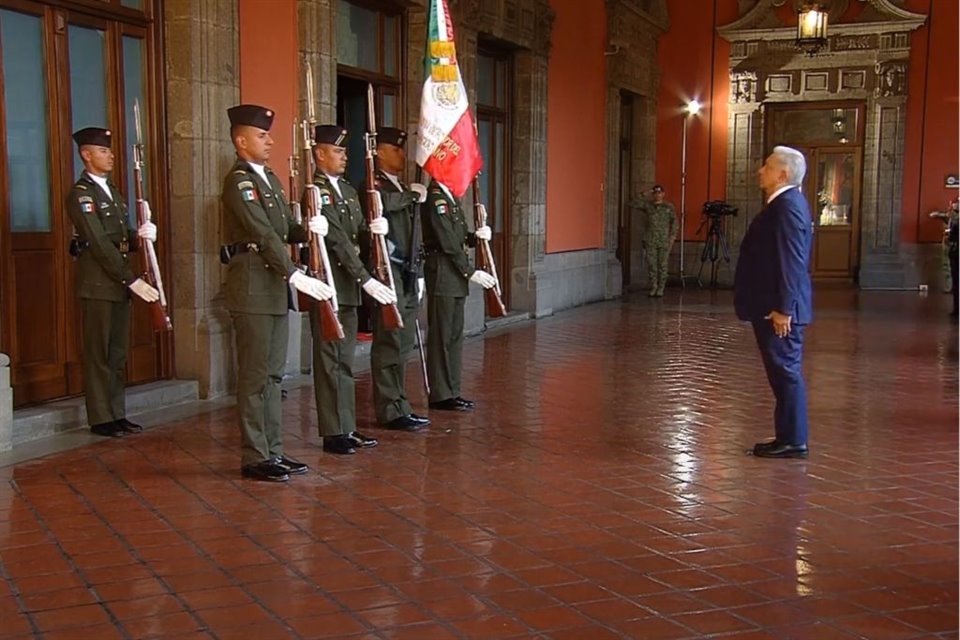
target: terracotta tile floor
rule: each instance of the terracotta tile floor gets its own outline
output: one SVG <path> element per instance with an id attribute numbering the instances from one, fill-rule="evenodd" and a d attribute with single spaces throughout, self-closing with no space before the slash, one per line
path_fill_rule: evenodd
<path id="1" fill-rule="evenodd" d="M 0 638 L 354 639 L 541 638 L 590 640 L 611 638 L 867 639 L 958 638 L 958 391 L 957 328 L 947 321 L 940 295 L 818 292 L 819 318 L 809 334 L 806 368 L 811 395 L 812 455 L 808 461 L 761 461 L 744 455 L 744 449 L 771 434 L 772 402 L 750 332 L 731 316 L 728 293 L 669 294 L 658 304 L 643 298 L 599 304 L 489 334 L 465 347 L 465 394 L 480 402 L 473 415 L 434 413 L 430 432 L 411 435 L 376 430 L 368 401 L 360 404 L 361 426 L 381 439 L 380 447 L 348 458 L 323 454 L 318 447 L 310 388 L 295 389 L 284 405 L 288 452 L 311 464 L 313 472 L 280 486 L 240 480 L 235 413 L 229 409 L 0 470 Z M 357 392 L 367 399 L 370 379 L 363 374 Z M 411 367 L 414 400 L 423 401 Z"/>

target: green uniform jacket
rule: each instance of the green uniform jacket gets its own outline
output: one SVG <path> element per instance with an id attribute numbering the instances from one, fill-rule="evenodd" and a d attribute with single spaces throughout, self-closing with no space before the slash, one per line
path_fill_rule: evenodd
<path id="1" fill-rule="evenodd" d="M 325 241 L 330 259 L 331 267 L 339 303 L 348 306 L 359 306 L 361 302 L 360 285 L 371 277 L 360 254 L 360 236 L 367 233 L 367 227 L 356 189 L 341 177 L 338 182 L 342 197 L 338 193 L 325 174 L 317 170 L 314 175 L 314 183 L 320 188 L 321 210 L 330 225 Z"/>
<path id="2" fill-rule="evenodd" d="M 285 243 L 307 242 L 307 234 L 303 227 L 292 221 L 289 205 L 280 181 L 269 168 L 264 168 L 269 182 L 264 181 L 246 161 L 239 159 L 224 180 L 222 200 L 225 209 L 223 236 L 225 244 L 256 245 L 258 250 L 235 254 L 229 263 L 225 289 L 225 300 L 228 311 L 253 314 L 286 315 L 288 307 L 288 279 L 295 269 Z"/>
<path id="3" fill-rule="evenodd" d="M 467 254 L 467 246 L 475 246 L 476 242 L 474 235 L 468 228 L 462 208 L 457 200 L 448 196 L 436 182 L 432 182 L 428 191 L 422 222 L 424 246 L 426 252 L 425 273 L 427 292 L 433 296 L 466 297 L 469 292 L 469 278 L 475 270 Z"/>
<path id="4" fill-rule="evenodd" d="M 136 249 L 136 231 L 127 225 L 127 208 L 122 196 L 113 184 L 108 182 L 112 198 L 84 171 L 67 196 L 66 205 L 68 213 L 81 241 L 85 247 L 78 259 L 76 284 L 80 298 L 120 302 L 129 299 L 128 285 L 137 279 L 129 263 L 128 252 Z"/>
<path id="5" fill-rule="evenodd" d="M 413 230 L 412 217 L 417 194 L 409 189 L 401 182 L 402 189 L 398 189 L 391 179 L 382 171 L 378 170 L 376 176 L 376 187 L 380 193 L 383 205 L 383 212 L 389 223 L 387 242 L 390 258 L 395 270 L 402 272 L 407 260 L 411 237 Z M 366 212 L 367 198 L 363 197 L 364 212 Z M 361 192 L 365 194 L 366 190 L 366 182 L 361 187 Z M 366 260 L 369 264 L 369 255 Z"/>
<path id="6" fill-rule="evenodd" d="M 677 234 L 677 220 L 673 205 L 665 201 L 659 204 L 648 201 L 642 201 L 638 206 L 645 214 L 645 229 L 643 239 L 644 243 L 648 245 L 662 246 L 669 245 Z"/>

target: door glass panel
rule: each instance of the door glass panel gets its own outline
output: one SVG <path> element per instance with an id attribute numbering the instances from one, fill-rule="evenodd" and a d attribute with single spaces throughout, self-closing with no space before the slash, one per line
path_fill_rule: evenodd
<path id="1" fill-rule="evenodd" d="M 5 122 L 7 141 L 7 159 L 9 172 L 7 184 L 12 232 L 51 232 L 49 153 L 49 132 L 46 118 L 47 110 L 42 29 L 40 17 L 0 9 L 0 45 L 3 51 Z"/>
<path id="2" fill-rule="evenodd" d="M 399 20 L 396 16 L 384 16 L 383 52 L 384 50 L 383 71 L 386 75 L 398 77 L 397 50 L 397 36 Z"/>
<path id="3" fill-rule="evenodd" d="M 143 41 L 139 38 L 123 36 L 124 112 L 125 130 L 128 147 L 137 141 L 134 113 L 134 103 L 139 101 L 142 134 L 145 153 L 149 151 L 147 138 L 149 118 L 146 109 L 147 105 L 144 92 L 144 73 L 145 75 Z M 134 153 L 126 153 L 127 161 L 127 184 L 128 214 L 131 224 L 135 222 L 134 218 L 136 214 L 135 199 Z M 149 173 L 144 166 L 143 186 L 145 198 L 149 199 L 149 184 L 147 178 Z"/>
<path id="4" fill-rule="evenodd" d="M 352 4 L 344 0 L 340 0 L 337 7 L 337 28 L 336 32 L 337 52 L 337 63 L 352 66 L 372 71 L 378 71 L 378 26 L 377 13 L 369 9 Z"/>
<path id="5" fill-rule="evenodd" d="M 494 148 L 494 156 L 490 166 L 494 174 L 494 196 L 496 199 L 496 212 L 493 223 L 493 233 L 502 233 L 502 220 L 503 216 L 501 213 L 503 203 L 504 193 L 503 184 L 505 167 L 504 162 L 504 151 L 506 142 L 505 137 L 505 128 L 503 123 L 497 122 L 494 128 L 495 141 Z"/>
<path id="6" fill-rule="evenodd" d="M 143 0 L 122 0 L 121 4 L 126 7 L 143 10 Z"/>
<path id="7" fill-rule="evenodd" d="M 72 131 L 87 127 L 102 127 L 109 128 L 107 104 L 107 92 L 105 67 L 106 57 L 105 34 L 103 30 L 71 25 L 68 30 L 70 70 L 72 125 Z M 84 166 L 75 145 L 74 150 L 74 158 L 75 174 L 79 175 Z"/>
<path id="8" fill-rule="evenodd" d="M 492 106 L 496 105 L 496 93 L 494 84 L 495 80 L 495 71 L 496 61 L 491 57 L 484 55 L 479 55 L 477 59 L 478 66 L 477 87 L 477 100 L 478 104 Z"/>
<path id="9" fill-rule="evenodd" d="M 484 166 L 480 173 L 478 178 L 480 198 L 482 203 L 485 204 L 489 212 L 491 207 L 490 194 L 490 182 L 488 172 L 490 161 L 489 161 L 491 150 L 491 124 L 488 120 L 478 119 L 478 138 L 480 147 L 480 151 Z"/>
<path id="10" fill-rule="evenodd" d="M 788 140 L 794 144 L 817 145 L 855 144 L 858 130 L 857 114 L 858 110 L 854 108 L 842 109 L 776 109 L 772 115 L 772 144 L 781 144 Z"/>
<path id="11" fill-rule="evenodd" d="M 838 225 L 850 225 L 853 200 L 854 161 L 852 153 L 820 153 L 818 163 L 817 212 L 816 216 L 817 224 L 821 226 Z"/>
<path id="12" fill-rule="evenodd" d="M 385 93 L 382 97 L 382 101 L 383 105 L 381 117 L 381 123 L 385 126 L 389 126 L 396 127 L 396 96 L 394 95 Z"/>

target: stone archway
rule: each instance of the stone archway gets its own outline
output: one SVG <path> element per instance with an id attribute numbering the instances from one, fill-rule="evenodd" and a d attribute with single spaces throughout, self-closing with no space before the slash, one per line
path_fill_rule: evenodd
<path id="1" fill-rule="evenodd" d="M 775 10 L 787 0 L 757 0 L 741 3 L 741 19 L 717 29 L 720 35 L 732 43 L 728 75 L 731 85 L 728 122 L 729 134 L 727 200 L 741 211 L 729 230 L 733 244 L 738 244 L 751 218 L 762 208 L 753 180 L 754 169 L 762 163 L 765 106 L 778 103 L 856 100 L 866 104 L 860 247 L 859 284 L 864 287 L 903 287 L 917 280 L 916 257 L 909 255 L 899 239 L 906 102 L 906 83 L 911 33 L 924 23 L 926 16 L 905 11 L 890 0 L 857 0 L 865 5 L 851 22 L 834 22 L 850 9 L 850 0 L 842 0 L 832 3 L 828 45 L 820 55 L 806 56 L 794 46 L 795 28 L 782 25 Z"/>

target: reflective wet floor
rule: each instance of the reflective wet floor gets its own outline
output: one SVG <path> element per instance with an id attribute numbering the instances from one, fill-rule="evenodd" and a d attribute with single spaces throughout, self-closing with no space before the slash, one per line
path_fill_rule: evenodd
<path id="1" fill-rule="evenodd" d="M 373 424 L 368 373 L 358 381 L 360 431 L 380 438 L 380 446 L 347 457 L 320 451 L 311 388 L 294 389 L 284 404 L 287 453 L 311 465 L 312 471 L 281 486 L 240 479 L 235 410 L 223 409 L 154 428 L 139 436 L 111 440 L 0 469 L 0 638 L 348 639 L 535 638 L 599 640 L 608 638 L 869 639 L 958 638 L 958 328 L 945 317 L 947 300 L 902 293 L 817 292 L 818 317 L 809 330 L 805 366 L 810 392 L 811 456 L 807 461 L 754 459 L 743 452 L 772 433 L 772 400 L 750 330 L 732 315 L 729 293 L 669 292 L 661 302 L 640 297 L 589 306 L 487 334 L 465 346 L 463 394 L 479 403 L 472 414 L 432 412 L 433 427 L 418 435 L 383 431 Z M 407 376 L 416 412 L 427 413 L 415 366 Z"/>

